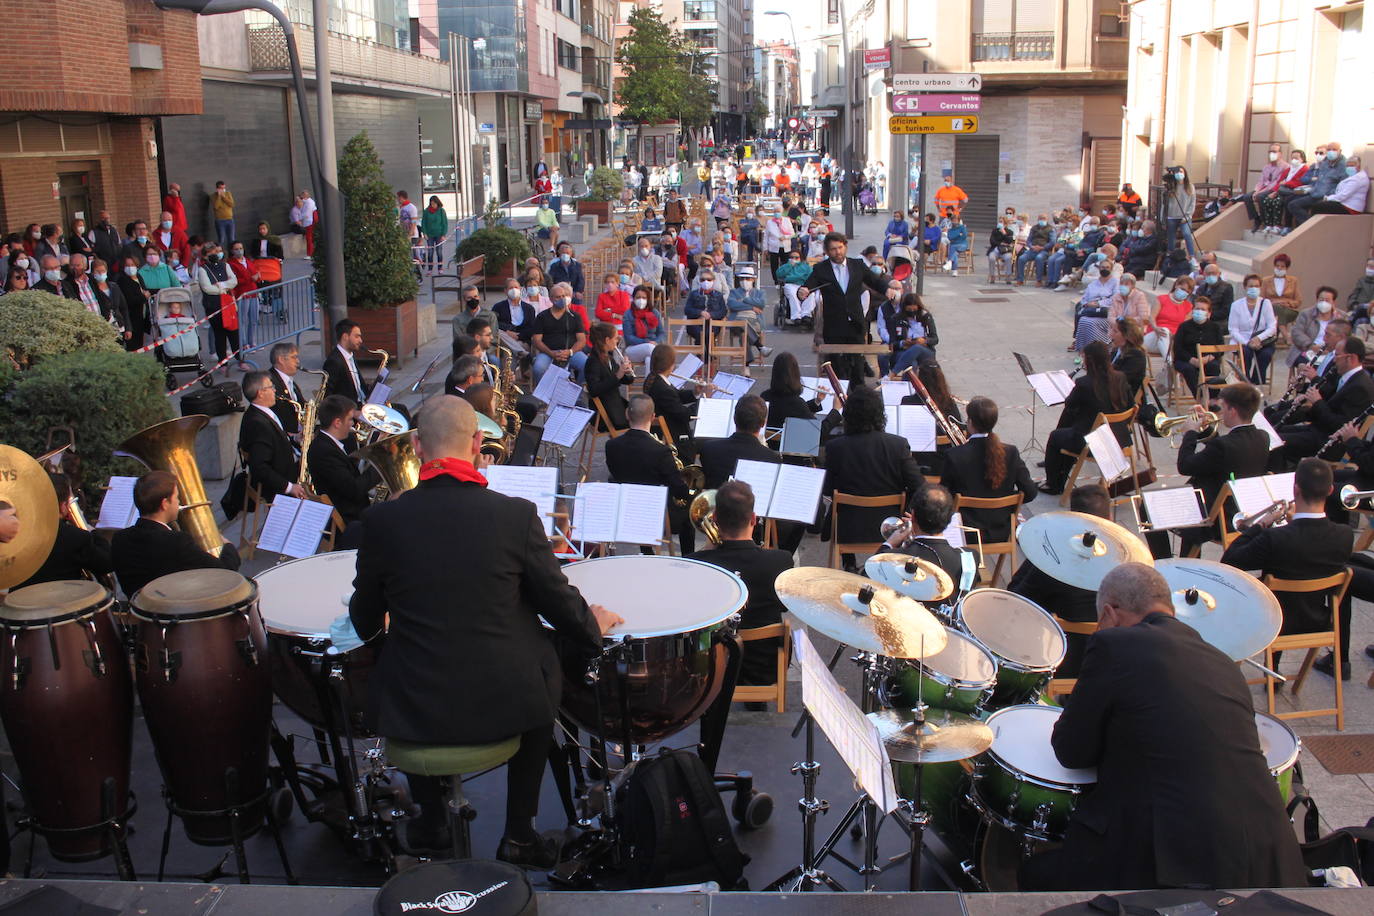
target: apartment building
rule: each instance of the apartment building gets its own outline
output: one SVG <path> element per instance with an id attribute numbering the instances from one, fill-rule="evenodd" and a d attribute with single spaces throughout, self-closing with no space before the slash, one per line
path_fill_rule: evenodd
<path id="1" fill-rule="evenodd" d="M 682 31 L 687 40 L 706 55 L 702 65 L 715 83 L 718 94 L 716 112 L 713 124 L 717 144 L 732 144 L 743 137 L 746 117 L 752 104 L 751 58 L 753 45 L 753 0 L 662 0 L 659 7 L 663 19 Z M 746 32 L 745 19 L 750 23 Z"/>

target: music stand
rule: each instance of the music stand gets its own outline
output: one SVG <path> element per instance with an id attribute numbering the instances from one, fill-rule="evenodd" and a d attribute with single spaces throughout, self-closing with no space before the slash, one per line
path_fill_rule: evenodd
<path id="1" fill-rule="evenodd" d="M 1045 454 L 1045 445 L 1039 442 L 1036 431 L 1037 407 L 1037 394 L 1032 385 L 1032 392 L 1030 412 L 1032 429 L 1030 439 L 1022 450 L 1026 453 L 1038 450 L 1041 454 Z M 1028 357 L 1020 352 L 1011 351 L 1024 377 L 1029 377 L 1035 371 Z"/>

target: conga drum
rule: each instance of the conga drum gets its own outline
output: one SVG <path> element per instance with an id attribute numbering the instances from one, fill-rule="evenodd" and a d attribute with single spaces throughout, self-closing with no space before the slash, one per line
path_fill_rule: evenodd
<path id="1" fill-rule="evenodd" d="M 198 569 L 171 574 L 152 581 L 132 597 L 133 613 L 138 625 L 135 655 L 137 691 L 163 776 L 170 810 L 181 817 L 188 839 L 201 845 L 227 845 L 260 829 L 266 812 L 268 763 L 272 694 L 265 630 L 257 608 L 257 585 L 236 572 L 221 569 Z M 237 830 L 231 824 L 231 811 L 237 814 Z"/>
<path id="2" fill-rule="evenodd" d="M 110 614 L 111 592 L 95 582 L 82 580 L 41 583 L 13 591 L 0 606 L 0 626 L 5 634 L 0 649 L 0 714 L 21 776 L 26 803 L 55 858 L 64 861 L 83 861 L 111 854 L 110 820 L 122 821 L 129 812 L 133 689 L 126 657 Z"/>

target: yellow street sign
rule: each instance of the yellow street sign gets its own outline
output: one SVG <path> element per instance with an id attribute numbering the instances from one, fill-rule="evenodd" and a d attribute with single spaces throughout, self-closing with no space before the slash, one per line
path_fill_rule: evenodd
<path id="1" fill-rule="evenodd" d="M 912 116 L 894 115 L 889 118 L 889 132 L 894 135 L 915 134 L 943 134 L 976 133 L 978 128 L 978 117 L 973 115 L 948 116 L 944 115 L 920 116 Z"/>

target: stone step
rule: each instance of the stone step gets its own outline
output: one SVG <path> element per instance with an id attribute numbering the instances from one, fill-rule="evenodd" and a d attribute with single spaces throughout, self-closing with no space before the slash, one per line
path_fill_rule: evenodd
<path id="1" fill-rule="evenodd" d="M 1257 257 L 1268 247 L 1268 243 L 1264 242 L 1232 239 L 1225 239 L 1220 243 L 1219 250 L 1241 256 L 1248 257 Z"/>
<path id="2" fill-rule="evenodd" d="M 1217 265 L 1221 268 L 1224 277 L 1238 279 L 1251 271 L 1253 261 L 1251 252 L 1237 253 L 1223 249 L 1216 252 Z"/>

